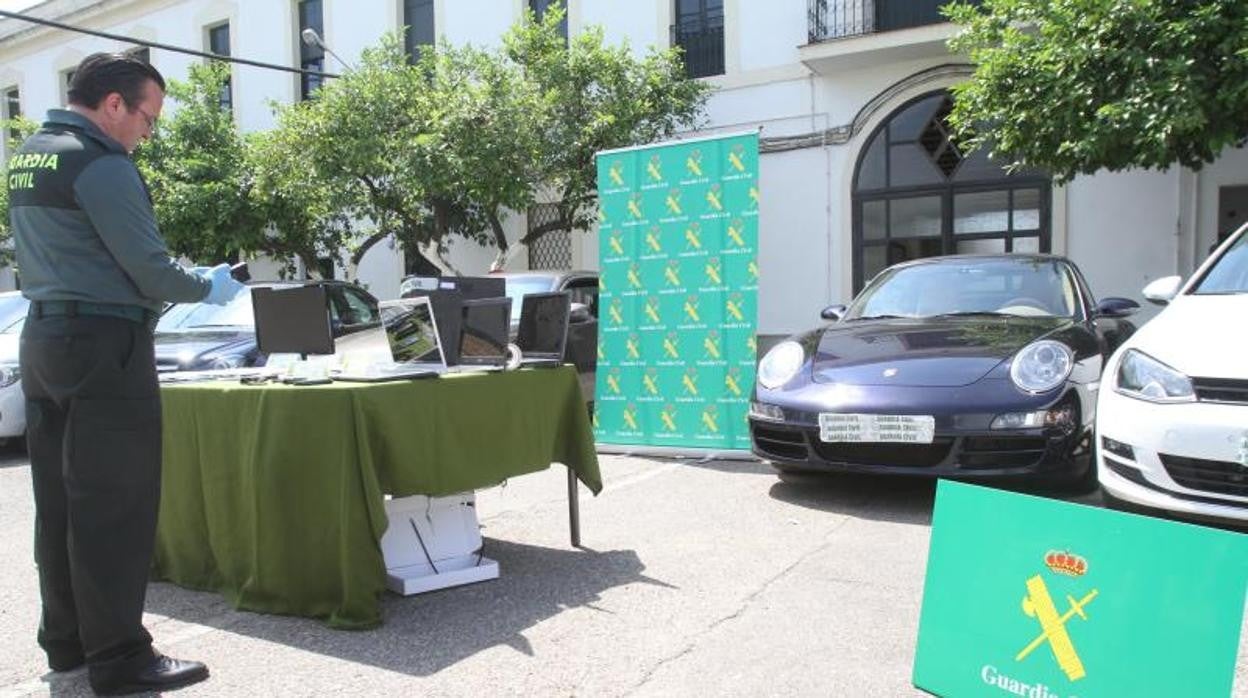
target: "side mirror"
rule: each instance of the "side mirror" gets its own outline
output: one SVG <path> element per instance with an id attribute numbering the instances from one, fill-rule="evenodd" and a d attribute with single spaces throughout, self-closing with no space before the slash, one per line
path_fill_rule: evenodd
<path id="1" fill-rule="evenodd" d="M 827 306 L 822 310 L 820 315 L 824 320 L 837 321 L 846 313 L 847 306 L 842 304 Z"/>
<path id="2" fill-rule="evenodd" d="M 1132 300 L 1126 298 L 1116 297 L 1108 297 L 1101 300 L 1096 307 L 1096 316 L 1104 318 L 1122 318 L 1130 316 L 1139 310 L 1139 304 Z"/>
<path id="3" fill-rule="evenodd" d="M 1167 305 L 1177 294 L 1182 283 L 1182 277 L 1178 276 L 1168 276 L 1154 281 L 1150 283 L 1143 289 L 1142 294 L 1147 300 L 1154 304 L 1162 306 Z"/>
<path id="4" fill-rule="evenodd" d="M 579 323 L 588 322 L 593 319 L 589 310 L 589 306 L 583 303 L 573 302 L 570 307 L 570 312 L 569 321 L 572 323 Z"/>

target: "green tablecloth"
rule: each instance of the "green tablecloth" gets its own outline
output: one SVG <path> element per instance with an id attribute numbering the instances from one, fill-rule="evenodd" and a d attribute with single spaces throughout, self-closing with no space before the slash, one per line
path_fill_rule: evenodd
<path id="1" fill-rule="evenodd" d="M 565 463 L 595 495 L 602 487 L 588 416 L 574 370 L 566 368 L 487 374 L 449 375 L 434 379 L 366 384 L 337 383 L 323 386 L 242 385 L 235 381 L 163 386 L 164 442 L 163 487 L 154 568 L 156 576 L 188 587 L 221 591 L 237 608 L 324 618 L 333 627 L 364 628 L 380 623 L 380 596 L 385 587 L 385 571 L 379 541 L 387 526 L 383 494 L 441 496 L 498 484 L 507 478 L 544 469 L 552 463 Z"/>

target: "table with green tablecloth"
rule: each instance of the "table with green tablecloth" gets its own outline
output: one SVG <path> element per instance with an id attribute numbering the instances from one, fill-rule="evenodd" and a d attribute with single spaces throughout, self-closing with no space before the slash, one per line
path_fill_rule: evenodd
<path id="1" fill-rule="evenodd" d="M 507 479 L 563 463 L 595 494 L 602 489 L 592 433 L 575 371 L 565 367 L 497 373 L 455 374 L 420 380 L 299 386 L 278 384 L 250 385 L 223 381 L 162 386 L 164 429 L 162 497 L 154 563 L 154 576 L 188 587 L 222 592 L 237 608 L 322 618 L 336 628 L 368 628 L 380 623 L 380 596 L 385 587 L 385 568 L 379 543 L 386 527 L 385 494 L 442 496 L 498 484 Z"/>

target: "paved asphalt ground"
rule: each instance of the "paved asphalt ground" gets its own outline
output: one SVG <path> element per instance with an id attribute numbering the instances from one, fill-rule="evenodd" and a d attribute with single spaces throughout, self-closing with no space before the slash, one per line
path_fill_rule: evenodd
<path id="1" fill-rule="evenodd" d="M 149 588 L 147 623 L 159 648 L 174 656 L 207 661 L 212 679 L 176 696 L 374 696 L 382 694 L 436 696 L 923 696 L 910 683 L 934 493 L 931 483 L 882 479 L 812 477 L 782 482 L 765 465 L 753 462 L 692 463 L 603 455 L 604 492 L 598 498 L 582 495 L 582 550 L 569 547 L 563 468 L 557 467 L 478 494 L 487 554 L 502 564 L 499 580 L 413 597 L 385 596 L 383 627 L 367 632 L 334 631 L 313 620 L 233 611 L 219 596 L 156 583 Z M 32 525 L 29 466 L 23 455 L 0 456 L 0 695 L 90 695 L 84 671 L 50 675 L 34 639 L 39 600 L 31 551 Z M 1248 643 L 1241 643 L 1235 696 L 1248 696 Z"/>

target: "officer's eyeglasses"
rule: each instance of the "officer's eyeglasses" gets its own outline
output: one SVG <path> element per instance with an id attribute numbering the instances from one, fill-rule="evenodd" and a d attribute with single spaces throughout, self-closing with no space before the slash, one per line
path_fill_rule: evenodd
<path id="1" fill-rule="evenodd" d="M 155 126 L 158 117 L 149 114 L 140 107 L 136 106 L 133 109 L 142 115 L 149 131 L 153 130 Z"/>

